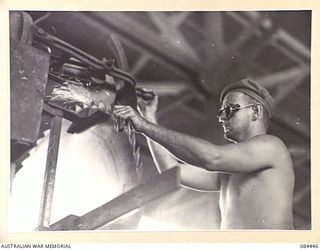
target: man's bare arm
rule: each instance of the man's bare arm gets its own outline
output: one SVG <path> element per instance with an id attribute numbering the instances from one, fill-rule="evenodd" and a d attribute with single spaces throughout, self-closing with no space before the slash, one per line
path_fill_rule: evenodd
<path id="1" fill-rule="evenodd" d="M 176 157 L 182 161 L 202 168 L 206 170 L 231 173 L 245 173 L 254 171 L 265 168 L 272 168 L 276 159 L 281 152 L 286 152 L 285 147 L 281 141 L 274 136 L 264 135 L 253 138 L 245 142 L 220 146 L 199 138 L 177 132 L 152 123 L 144 119 L 135 111 L 131 107 L 125 106 L 115 106 L 114 111 L 115 115 L 127 120 L 131 121 L 136 131 L 144 134 L 164 147 Z M 288 157 L 287 153 L 280 157 Z"/>

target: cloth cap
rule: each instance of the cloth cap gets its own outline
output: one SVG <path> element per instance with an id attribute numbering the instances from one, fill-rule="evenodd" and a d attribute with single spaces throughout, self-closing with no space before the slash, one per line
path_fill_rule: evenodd
<path id="1" fill-rule="evenodd" d="M 247 79 L 244 79 L 237 82 L 231 84 L 225 87 L 222 92 L 220 96 L 220 105 L 226 95 L 226 94 L 232 91 L 239 92 L 243 93 L 251 97 L 260 103 L 264 107 L 268 114 L 270 119 L 272 117 L 274 110 L 275 102 L 273 98 L 267 90 L 259 85 L 259 84 L 251 80 Z"/>

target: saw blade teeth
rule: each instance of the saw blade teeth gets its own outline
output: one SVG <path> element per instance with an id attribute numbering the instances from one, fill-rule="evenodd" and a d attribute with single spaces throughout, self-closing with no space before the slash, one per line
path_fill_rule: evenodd
<path id="1" fill-rule="evenodd" d="M 40 135 L 39 137 L 32 148 L 25 153 L 27 155 L 20 156 L 23 157 L 22 161 L 21 158 L 20 158 L 16 161 L 19 161 L 19 164 L 21 164 L 22 167 L 23 165 L 23 163 L 31 156 L 32 156 L 37 149 L 37 145 L 38 146 L 44 142 L 46 139 L 47 141 L 50 134 L 50 129 L 48 129 L 39 134 Z M 21 160 L 21 163 L 20 161 Z"/>

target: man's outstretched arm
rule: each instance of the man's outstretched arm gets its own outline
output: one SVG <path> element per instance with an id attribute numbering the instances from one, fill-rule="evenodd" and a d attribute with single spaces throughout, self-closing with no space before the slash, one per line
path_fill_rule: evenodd
<path id="1" fill-rule="evenodd" d="M 220 146 L 199 138 L 174 131 L 152 123 L 141 117 L 137 112 L 128 106 L 119 106 L 114 106 L 114 114 L 123 119 L 130 121 L 136 131 L 142 133 L 163 146 L 176 157 L 180 160 L 189 164 L 197 166 L 206 170 L 231 173 L 244 173 L 251 172 L 265 168 L 270 168 L 274 166 L 275 157 L 281 152 L 285 152 L 285 146 L 279 139 L 272 136 L 265 135 L 257 136 L 245 142 Z"/>

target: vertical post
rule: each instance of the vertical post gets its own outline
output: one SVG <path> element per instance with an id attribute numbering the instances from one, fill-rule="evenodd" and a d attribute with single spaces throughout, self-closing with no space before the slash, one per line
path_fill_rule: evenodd
<path id="1" fill-rule="evenodd" d="M 45 170 L 43 190 L 41 202 L 40 213 L 38 225 L 39 230 L 45 227 L 49 227 L 50 223 L 51 208 L 52 204 L 53 195 L 55 179 L 57 162 L 59 146 L 61 130 L 62 122 L 62 117 L 57 116 L 53 116 L 51 120 L 50 136 L 49 141 L 47 155 L 46 170 Z"/>

